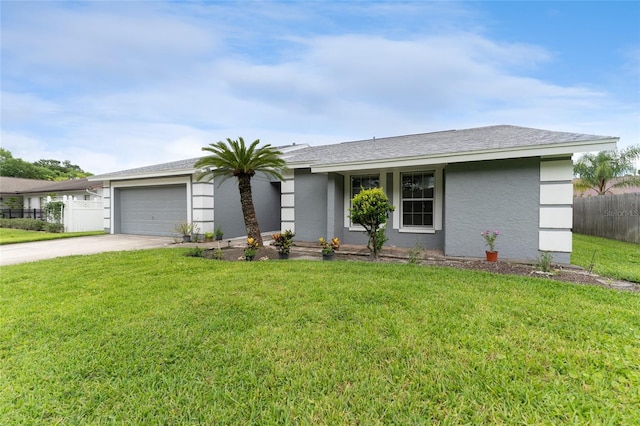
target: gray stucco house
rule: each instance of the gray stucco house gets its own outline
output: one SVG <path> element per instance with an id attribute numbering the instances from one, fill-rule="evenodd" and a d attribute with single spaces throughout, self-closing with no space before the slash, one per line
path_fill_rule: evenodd
<path id="1" fill-rule="evenodd" d="M 571 157 L 575 153 L 615 149 L 618 138 L 499 125 L 495 126 L 374 139 L 319 146 L 298 145 L 282 148 L 289 169 L 283 182 L 274 182 L 258 175 L 253 181 L 256 208 L 262 231 L 292 229 L 296 234 L 296 240 L 315 241 L 320 237 L 339 237 L 344 243 L 363 244 L 367 241 L 359 227 L 350 223 L 348 216 L 349 200 L 362 188 L 382 186 L 396 208 L 387 224 L 388 245 L 411 247 L 416 245 L 441 251 L 448 256 L 482 257 L 485 249 L 480 233 L 487 229 L 501 231 L 496 247 L 502 259 L 536 259 L 540 250 L 553 252 L 555 261 L 568 264 L 572 245 L 573 166 Z M 105 201 L 105 231 L 113 233 L 143 233 L 162 235 L 168 231 L 168 225 L 183 220 L 194 221 L 205 233 L 220 225 L 228 237 L 245 235 L 236 183 L 231 179 L 220 185 L 196 181 L 193 159 L 93 177 L 103 181 Z"/>
<path id="2" fill-rule="evenodd" d="M 91 177 L 103 181 L 104 227 L 106 233 L 169 236 L 176 236 L 175 226 L 183 222 L 195 223 L 200 233 L 213 232 L 215 228 L 221 228 L 226 239 L 246 235 L 236 179 L 228 179 L 221 183 L 205 181 L 198 181 L 197 176 L 200 172 L 193 167 L 199 158 L 190 159 L 133 169 Z M 252 180 L 252 190 L 257 216 L 263 230 L 277 230 L 280 226 L 280 182 L 258 173 Z"/>

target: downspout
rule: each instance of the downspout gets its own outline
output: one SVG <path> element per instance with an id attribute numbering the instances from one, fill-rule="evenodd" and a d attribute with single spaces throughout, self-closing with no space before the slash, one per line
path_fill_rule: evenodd
<path id="1" fill-rule="evenodd" d="M 88 189 L 85 189 L 87 193 L 88 193 L 97 197 L 102 198 L 102 195 L 101 195 L 97 193 L 92 192 Z"/>

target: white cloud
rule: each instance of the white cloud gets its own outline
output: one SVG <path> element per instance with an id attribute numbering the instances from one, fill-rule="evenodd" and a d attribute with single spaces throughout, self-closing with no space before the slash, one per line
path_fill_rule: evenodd
<path id="1" fill-rule="evenodd" d="M 32 3 L 27 6 L 10 4 L 12 20 L 3 19 L 3 80 L 2 107 L 3 147 L 30 161 L 45 158 L 67 159 L 87 170 L 100 173 L 202 155 L 201 146 L 237 135 L 277 145 L 289 143 L 324 143 L 493 124 L 508 124 L 638 138 L 637 104 L 625 104 L 597 85 L 562 84 L 539 77 L 537 71 L 553 64 L 556 56 L 543 46 L 489 39 L 468 24 L 462 32 L 450 26 L 459 16 L 468 21 L 473 19 L 463 7 L 429 3 L 428 8 L 441 16 L 451 14 L 445 21 L 431 20 L 424 25 L 430 30 L 414 34 L 404 27 L 396 31 L 367 32 L 362 28 L 347 33 L 327 16 L 317 16 L 331 31 L 324 35 L 310 30 L 302 37 L 294 30 L 316 18 L 301 8 L 289 8 L 280 3 L 232 9 L 223 4 L 111 3 L 84 3 L 61 6 L 55 3 Z M 348 6 L 381 21 L 388 5 L 375 3 L 364 9 L 358 3 Z M 392 10 L 395 17 L 412 8 L 427 16 L 426 10 L 410 2 Z M 336 7 L 315 3 L 311 9 Z"/>

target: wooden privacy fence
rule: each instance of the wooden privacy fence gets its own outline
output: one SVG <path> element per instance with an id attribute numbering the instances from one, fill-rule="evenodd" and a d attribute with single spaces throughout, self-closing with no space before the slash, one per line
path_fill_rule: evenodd
<path id="1" fill-rule="evenodd" d="M 629 193 L 625 194 L 593 196 L 584 198 L 574 198 L 573 215 L 573 231 L 577 233 L 636 243 L 640 243 L 640 193 Z"/>

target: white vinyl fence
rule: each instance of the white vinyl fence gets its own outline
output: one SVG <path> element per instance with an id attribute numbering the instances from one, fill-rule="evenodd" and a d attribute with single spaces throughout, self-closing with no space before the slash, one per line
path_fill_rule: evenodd
<path id="1" fill-rule="evenodd" d="M 104 229 L 103 218 L 104 213 L 102 200 L 98 201 L 92 201 L 67 199 L 62 201 L 64 201 L 65 207 L 63 211 L 63 221 L 65 232 L 99 231 Z"/>

